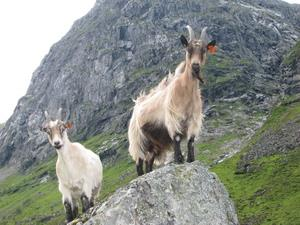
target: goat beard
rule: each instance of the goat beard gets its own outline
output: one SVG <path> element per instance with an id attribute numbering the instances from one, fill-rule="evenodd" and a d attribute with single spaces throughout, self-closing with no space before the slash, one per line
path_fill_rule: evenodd
<path id="1" fill-rule="evenodd" d="M 204 84 L 204 81 L 202 77 L 201 76 L 200 71 L 198 72 L 193 71 L 192 74 L 195 78 L 199 80 L 201 84 Z"/>

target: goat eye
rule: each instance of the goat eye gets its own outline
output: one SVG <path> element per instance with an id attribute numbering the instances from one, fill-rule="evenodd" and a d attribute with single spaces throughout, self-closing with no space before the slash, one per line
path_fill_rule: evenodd
<path id="1" fill-rule="evenodd" d="M 51 130 L 49 128 L 45 127 L 44 129 L 43 127 L 43 131 L 50 135 L 51 134 Z"/>
<path id="2" fill-rule="evenodd" d="M 62 125 L 58 128 L 60 129 L 61 133 L 65 131 L 65 127 L 66 126 Z"/>

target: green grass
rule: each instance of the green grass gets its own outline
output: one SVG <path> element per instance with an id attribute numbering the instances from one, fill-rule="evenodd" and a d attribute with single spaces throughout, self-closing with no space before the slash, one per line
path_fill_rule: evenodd
<path id="1" fill-rule="evenodd" d="M 221 155 L 226 150 L 222 149 L 222 146 L 227 143 L 238 138 L 238 135 L 233 133 L 228 133 L 219 137 L 215 138 L 209 140 L 196 145 L 197 151 L 198 149 L 197 159 L 203 162 L 207 165 L 209 165 Z"/>
<path id="2" fill-rule="evenodd" d="M 298 97 L 294 96 L 283 100 L 282 104 L 281 104 L 273 109 L 268 119 L 264 124 L 261 129 L 258 130 L 250 141 L 248 145 L 245 150 L 245 151 L 249 149 L 251 146 L 257 142 L 263 133 L 264 133 L 269 130 L 275 131 L 281 127 L 281 126 L 289 121 L 294 120 L 300 115 L 300 101 L 298 101 Z"/>
<path id="3" fill-rule="evenodd" d="M 299 104 L 295 104 L 291 106 L 282 105 L 273 110 L 272 115 L 268 121 L 264 124 L 263 128 L 260 132 L 260 133 L 263 132 L 268 129 L 276 130 L 277 129 L 283 124 L 294 119 L 298 116 L 300 115 L 300 106 Z"/>
<path id="4" fill-rule="evenodd" d="M 94 151 L 97 152 L 98 148 L 104 145 L 110 145 L 110 141 L 114 139 L 120 139 L 124 138 L 124 135 L 113 133 L 101 133 L 103 134 L 99 134 L 92 137 L 82 143 L 85 147 Z"/>
<path id="5" fill-rule="evenodd" d="M 279 154 L 258 159 L 250 162 L 257 169 L 250 173 L 236 173 L 238 163 L 242 155 L 249 150 L 251 146 L 256 143 L 264 133 L 270 131 L 275 132 L 283 125 L 292 120 L 296 120 L 300 114 L 300 103 L 293 98 L 287 100 L 282 104 L 274 109 L 266 122 L 263 126 L 253 137 L 243 151 L 233 157 L 210 169 L 217 174 L 228 190 L 232 199 L 234 200 L 237 210 L 239 219 L 241 224 L 262 225 L 280 224 L 285 225 L 300 224 L 300 167 L 300 149 L 296 149 L 286 154 Z"/>
<path id="6" fill-rule="evenodd" d="M 19 222 L 23 224 L 31 224 L 30 220 L 34 220 L 34 224 L 45 224 L 43 221 L 48 218 L 51 220 L 48 224 L 59 224 L 58 221 L 63 221 L 63 208 L 61 202 L 61 198 L 57 188 L 57 181 L 55 178 L 55 158 L 45 162 L 25 174 L 19 174 L 11 176 L 2 182 L 0 184 L 0 224 L 15 224 Z M 49 176 L 49 180 L 45 183 L 41 183 L 41 178 L 47 175 Z M 54 216 L 50 219 L 49 216 Z"/>
<path id="7" fill-rule="evenodd" d="M 58 190 L 58 182 L 56 178 L 55 169 L 56 156 L 46 162 L 42 162 L 34 168 L 23 174 L 16 174 L 9 177 L 0 183 L 0 224 L 6 225 L 21 224 L 54 225 L 62 224 L 64 220 L 64 210 L 61 201 L 61 195 Z M 117 189 L 126 184 L 136 176 L 134 163 L 128 158 L 126 158 L 111 166 L 104 169 L 102 189 L 98 201 L 103 201 Z M 115 140 L 123 137 L 123 135 L 111 134 L 104 133 L 104 134 L 94 136 L 83 143 L 87 147 L 95 151 L 104 145 L 109 146 L 111 140 Z M 49 175 L 49 180 L 42 184 L 40 179 L 46 175 Z M 123 152 L 128 152 L 125 148 Z"/>
<path id="8" fill-rule="evenodd" d="M 119 162 L 115 165 L 104 169 L 104 173 L 103 180 L 102 189 L 100 193 L 100 200 L 101 202 L 111 195 L 114 191 L 128 183 L 133 179 L 136 178 L 135 164 L 132 161 L 126 160 Z"/>
<path id="9" fill-rule="evenodd" d="M 288 65 L 292 65 L 292 66 L 296 65 L 296 64 L 300 57 L 300 42 L 299 40 L 289 53 L 284 59 L 283 64 Z"/>
<path id="10" fill-rule="evenodd" d="M 234 60 L 230 57 L 226 56 L 221 53 L 217 53 L 217 55 L 208 55 L 207 63 L 204 67 L 203 73 L 205 78 L 207 79 L 209 87 L 210 86 L 214 86 L 222 84 L 229 82 L 231 82 L 241 76 L 243 68 L 251 66 L 252 64 L 248 59 Z"/>
<path id="11" fill-rule="evenodd" d="M 236 151 L 242 146 L 240 145 L 247 144 L 243 141 L 249 134 L 249 130 L 244 128 L 254 129 L 257 125 L 257 123 L 261 122 L 265 115 L 265 113 L 258 111 L 253 110 L 250 115 L 244 112 L 247 108 L 243 102 L 239 101 L 235 101 L 233 102 L 214 102 L 214 106 L 212 111 L 218 113 L 205 122 L 205 127 L 209 130 L 221 130 L 220 134 L 216 134 L 216 135 L 202 139 L 200 137 L 200 143 L 196 144 L 197 154 L 197 159 L 203 162 L 207 165 L 211 165 L 215 164 L 216 160 L 222 159 L 220 157 L 227 153 L 231 154 L 231 152 Z M 226 129 L 219 129 L 226 126 Z"/>
<path id="12" fill-rule="evenodd" d="M 258 224 L 256 225 L 280 224 L 285 225 L 300 224 L 300 203 L 300 148 L 286 155 L 277 155 L 269 157 L 265 157 L 260 159 L 255 162 L 259 170 L 254 173 L 239 174 L 235 174 L 236 167 L 239 160 L 239 154 L 221 164 L 214 167 L 212 171 L 216 173 L 229 191 L 231 197 L 235 203 L 237 210 L 239 219 L 241 224 Z"/>

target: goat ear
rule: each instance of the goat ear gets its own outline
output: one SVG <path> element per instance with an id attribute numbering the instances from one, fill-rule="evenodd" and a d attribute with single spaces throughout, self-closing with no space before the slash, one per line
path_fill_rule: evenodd
<path id="1" fill-rule="evenodd" d="M 47 130 L 47 129 L 44 125 L 40 127 L 40 131 L 42 132 L 46 132 Z"/>
<path id="2" fill-rule="evenodd" d="M 181 42 L 184 47 L 187 47 L 188 46 L 188 42 L 184 35 L 181 35 L 180 38 Z"/>
<path id="3" fill-rule="evenodd" d="M 207 44 L 207 48 L 208 52 L 212 54 L 216 53 L 217 49 L 216 42 L 216 40 L 213 40 Z"/>
<path id="4" fill-rule="evenodd" d="M 72 122 L 68 121 L 65 123 L 65 127 L 68 129 L 71 129 L 73 126 Z"/>

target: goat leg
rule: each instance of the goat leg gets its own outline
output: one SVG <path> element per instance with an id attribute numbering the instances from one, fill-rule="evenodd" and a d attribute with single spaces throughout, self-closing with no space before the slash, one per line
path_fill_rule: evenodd
<path id="1" fill-rule="evenodd" d="M 78 207 L 77 203 L 75 199 L 72 199 L 72 209 L 73 219 L 75 219 L 78 215 Z"/>
<path id="2" fill-rule="evenodd" d="M 99 191 L 100 187 L 100 185 L 95 187 L 94 187 L 92 191 L 92 195 L 90 199 L 90 207 L 94 207 L 95 203 L 95 198 L 97 195 Z"/>
<path id="3" fill-rule="evenodd" d="M 194 145 L 194 136 L 193 136 L 189 139 L 188 144 L 188 149 L 187 162 L 191 162 L 195 161 Z"/>
<path id="4" fill-rule="evenodd" d="M 180 163 L 184 163 L 184 159 L 182 154 L 181 151 L 180 145 L 181 141 L 181 136 L 177 134 L 177 136 L 176 134 L 173 140 L 174 146 L 174 159 L 175 163 L 182 164 Z"/>
<path id="5" fill-rule="evenodd" d="M 153 165 L 155 157 L 155 155 L 153 154 L 150 159 L 146 161 L 146 173 L 148 173 L 152 171 L 153 169 Z"/>
<path id="6" fill-rule="evenodd" d="M 85 194 L 82 194 L 81 198 L 82 206 L 82 212 L 85 213 L 90 207 L 90 202 L 88 198 Z"/>
<path id="7" fill-rule="evenodd" d="M 143 161 L 144 163 L 143 159 L 139 158 L 137 165 L 136 163 L 136 168 L 138 176 L 140 176 L 144 174 L 143 169 Z"/>
<path id="8" fill-rule="evenodd" d="M 79 206 L 75 205 L 72 210 L 73 218 L 76 218 L 78 215 L 78 207 Z"/>
<path id="9" fill-rule="evenodd" d="M 66 214 L 66 217 L 67 223 L 71 222 L 74 218 L 73 216 L 72 207 L 71 203 L 67 200 L 64 201 L 64 206 Z"/>
<path id="10" fill-rule="evenodd" d="M 90 207 L 94 207 L 95 204 L 95 200 L 93 195 L 90 199 Z"/>

